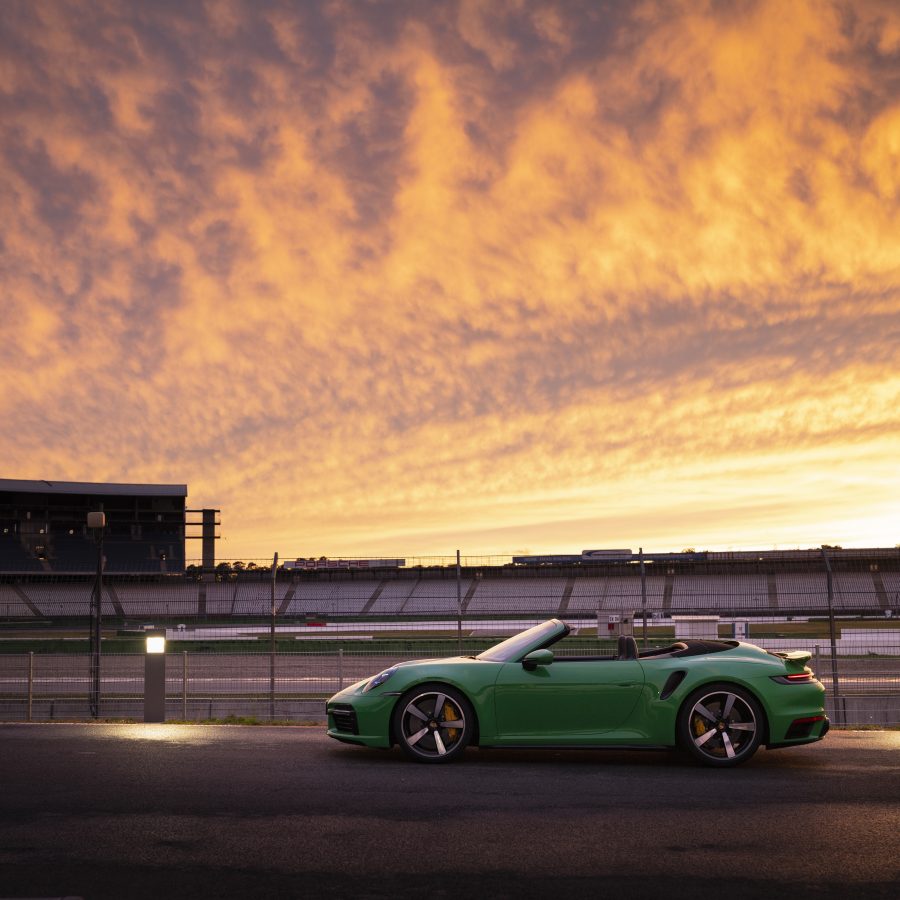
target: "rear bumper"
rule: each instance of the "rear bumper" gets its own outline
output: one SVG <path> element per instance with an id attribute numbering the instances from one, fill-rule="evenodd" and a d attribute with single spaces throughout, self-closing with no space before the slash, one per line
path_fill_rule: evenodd
<path id="1" fill-rule="evenodd" d="M 801 727 L 796 727 L 794 722 L 789 728 L 784 740 L 766 745 L 768 749 L 776 749 L 812 743 L 821 740 L 828 732 L 830 728 L 830 720 L 824 715 L 820 718 L 816 717 L 817 721 L 810 723 L 808 728 L 803 727 L 807 724 L 802 719 L 796 721 Z M 790 737 L 793 733 L 796 737 Z"/>

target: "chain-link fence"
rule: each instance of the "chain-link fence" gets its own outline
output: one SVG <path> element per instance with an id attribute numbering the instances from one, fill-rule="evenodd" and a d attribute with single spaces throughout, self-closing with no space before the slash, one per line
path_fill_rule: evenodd
<path id="1" fill-rule="evenodd" d="M 259 652 L 192 652 L 185 650 L 166 653 L 166 716 L 169 721 L 242 717 L 279 721 L 321 721 L 324 698 L 401 660 L 456 654 L 457 642 L 448 640 L 408 647 L 336 647 L 331 649 L 287 650 L 279 647 L 274 654 Z M 808 648 L 813 654 L 812 667 L 826 688 L 829 717 L 837 725 L 900 725 L 900 640 L 893 643 L 880 643 L 867 650 L 840 646 L 837 657 L 831 657 L 827 641 L 755 639 L 762 647 Z M 90 660 L 87 654 L 29 652 L 0 654 L 0 719 L 38 721 L 77 719 L 90 717 Z M 144 653 L 103 653 L 100 668 L 101 697 L 99 715 L 105 719 L 140 719 L 143 714 L 144 680 Z M 470 654 L 485 648 L 491 641 L 466 639 L 461 652 Z M 602 653 L 614 653 L 612 642 L 591 637 L 585 639 Z M 585 651 L 584 643 L 571 652 Z"/>
<path id="2" fill-rule="evenodd" d="M 739 638 L 769 649 L 805 649 L 813 654 L 813 668 L 828 690 L 829 715 L 836 724 L 900 724 L 900 549 L 877 551 L 641 555 L 615 560 L 527 561 L 490 557 L 405 559 L 351 566 L 348 561 L 311 561 L 306 568 L 273 568 L 271 561 L 221 564 L 214 574 L 190 567 L 185 573 L 104 577 L 100 586 L 92 575 L 54 574 L 0 575 L 0 718 L 42 720 L 81 718 L 90 716 L 92 598 L 101 598 L 100 717 L 141 718 L 143 697 L 143 635 L 151 626 L 167 633 L 166 715 L 169 720 L 219 719 L 234 716 L 293 721 L 322 719 L 322 700 L 344 686 L 400 660 L 479 652 L 502 638 L 553 615 L 571 624 L 576 645 L 611 654 L 619 633 L 633 633 L 640 644 L 655 646 L 683 637 Z"/>

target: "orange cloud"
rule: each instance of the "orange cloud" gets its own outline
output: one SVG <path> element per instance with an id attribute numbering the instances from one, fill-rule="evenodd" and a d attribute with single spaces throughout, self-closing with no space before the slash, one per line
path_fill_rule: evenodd
<path id="1" fill-rule="evenodd" d="M 752 3 L 735 5 L 484 3 L 367 7 L 320 3 L 260 11 L 250 2 L 188 6 L 171 16 L 139 4 L 97 4 L 89 34 L 74 1 L 5 14 L 16 49 L 0 67 L 3 285 L 0 329 L 0 412 L 8 423 L 0 441 L 7 476 L 189 483 L 192 503 L 222 507 L 227 555 L 450 552 L 464 542 L 472 551 L 563 550 L 602 544 L 652 547 L 895 542 L 887 512 L 900 493 L 895 461 L 900 442 L 898 363 L 900 114 L 895 61 L 900 19 L 893 4 Z"/>

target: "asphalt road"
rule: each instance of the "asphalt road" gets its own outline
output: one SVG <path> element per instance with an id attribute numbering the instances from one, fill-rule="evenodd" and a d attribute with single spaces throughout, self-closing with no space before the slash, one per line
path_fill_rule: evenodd
<path id="1" fill-rule="evenodd" d="M 333 743 L 318 728 L 157 725 L 0 725 L 0 897 L 152 898 L 316 897 L 647 897 L 731 899 L 749 897 L 892 897 L 900 896 L 900 732 L 831 732 L 824 742 L 803 748 L 759 753 L 748 765 L 732 771 L 710 771 L 657 752 L 528 752 L 468 750 L 461 762 L 439 767 L 407 763 L 397 751 L 373 751 Z"/>

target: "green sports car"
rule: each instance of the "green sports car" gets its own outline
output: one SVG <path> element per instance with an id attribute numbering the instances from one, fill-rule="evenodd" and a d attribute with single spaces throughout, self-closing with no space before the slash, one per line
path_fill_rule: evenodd
<path id="1" fill-rule="evenodd" d="M 684 640 L 660 649 L 640 651 L 633 637 L 620 637 L 616 657 L 562 655 L 551 649 L 571 632 L 563 621 L 552 619 L 515 635 L 478 655 L 400 663 L 339 692 L 327 702 L 328 736 L 343 742 L 386 748 L 397 743 L 408 757 L 421 762 L 447 762 L 459 756 L 466 747 L 681 748 L 710 766 L 732 766 L 747 761 L 762 743 L 770 748 L 794 746 L 821 740 L 830 728 L 824 709 L 824 689 L 807 665 L 810 653 L 766 651 L 754 645 L 732 640 Z"/>

